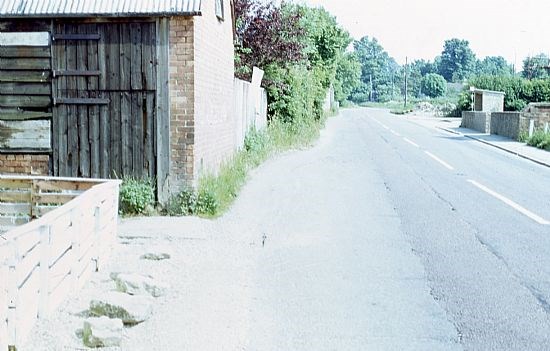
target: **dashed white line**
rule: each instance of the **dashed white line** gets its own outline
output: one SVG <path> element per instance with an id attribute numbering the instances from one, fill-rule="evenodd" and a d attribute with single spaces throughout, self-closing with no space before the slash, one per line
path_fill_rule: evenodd
<path id="1" fill-rule="evenodd" d="M 526 209 L 520 205 L 504 196 L 473 180 L 468 180 L 468 182 L 472 184 L 481 190 L 494 197 L 526 216 L 538 223 L 544 225 L 550 225 L 550 221 L 549 221 Z"/>
<path id="2" fill-rule="evenodd" d="M 421 147 L 420 146 L 411 140 L 405 137 L 404 136 L 403 140 L 415 147 L 417 148 Z"/>
<path id="3" fill-rule="evenodd" d="M 436 156 L 428 151 L 424 151 L 427 155 L 442 165 L 446 168 L 452 171 L 454 168 L 449 164 Z"/>
<path id="4" fill-rule="evenodd" d="M 400 137 L 401 135 L 397 132 L 392 129 L 390 129 L 390 132 L 396 136 Z"/>

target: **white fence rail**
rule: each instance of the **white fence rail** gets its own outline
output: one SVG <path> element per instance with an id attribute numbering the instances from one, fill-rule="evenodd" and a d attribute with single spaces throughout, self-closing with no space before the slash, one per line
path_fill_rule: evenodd
<path id="1" fill-rule="evenodd" d="M 235 79 L 234 85 L 235 119 L 235 145 L 240 149 L 244 144 L 244 140 L 247 132 L 251 129 L 261 130 L 267 126 L 267 94 L 264 88 L 260 88 L 255 92 L 250 82 L 242 81 L 244 80 Z"/>
<path id="2" fill-rule="evenodd" d="M 32 189 L 29 206 L 31 210 L 40 207 L 31 200 L 50 201 L 44 205 L 50 209 L 43 216 L 28 223 L 13 228 L 1 234 L 0 245 L 0 351 L 11 349 L 22 344 L 38 318 L 46 316 L 53 312 L 68 295 L 76 293 L 89 279 L 92 272 L 97 271 L 107 258 L 116 235 L 118 207 L 118 195 L 119 181 L 72 180 L 68 179 L 20 177 L 14 178 L 0 177 L 0 188 L 15 188 L 15 184 L 20 187 L 11 193 L 20 192 L 23 199 L 26 195 L 21 189 Z M 53 210 L 50 205 L 59 201 L 67 203 Z M 4 192 L 0 197 L 0 201 L 7 207 L 5 200 L 11 196 L 1 197 L 9 192 Z M 75 194 L 74 188 L 88 189 Z M 72 189 L 59 191 L 59 186 Z"/>

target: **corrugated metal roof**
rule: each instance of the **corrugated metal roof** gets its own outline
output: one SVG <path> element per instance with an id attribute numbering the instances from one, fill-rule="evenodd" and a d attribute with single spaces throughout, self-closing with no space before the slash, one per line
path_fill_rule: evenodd
<path id="1" fill-rule="evenodd" d="M 142 16 L 197 15 L 201 15 L 201 0 L 0 0 L 0 17 L 73 17 L 118 16 Z"/>

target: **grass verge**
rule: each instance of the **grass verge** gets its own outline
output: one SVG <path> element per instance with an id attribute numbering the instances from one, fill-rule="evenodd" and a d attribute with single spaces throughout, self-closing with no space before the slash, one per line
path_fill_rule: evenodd
<path id="1" fill-rule="evenodd" d="M 257 167 L 274 154 L 288 150 L 310 146 L 317 139 L 326 119 L 330 115 L 335 115 L 337 111 L 331 111 L 321 120 L 317 121 L 286 123 L 276 120 L 272 121 L 264 131 L 250 131 L 246 136 L 243 149 L 236 153 L 229 161 L 222 165 L 217 174 L 206 174 L 200 177 L 196 192 L 186 190 L 180 194 L 171 206 L 170 214 L 191 214 L 209 218 L 217 217 L 224 213 L 231 205 L 246 182 L 249 171 Z"/>
<path id="2" fill-rule="evenodd" d="M 527 144 L 535 147 L 549 151 L 550 151 L 550 133 L 546 132 L 543 131 L 543 130 L 539 130 L 534 132 L 532 136 L 527 138 Z"/>

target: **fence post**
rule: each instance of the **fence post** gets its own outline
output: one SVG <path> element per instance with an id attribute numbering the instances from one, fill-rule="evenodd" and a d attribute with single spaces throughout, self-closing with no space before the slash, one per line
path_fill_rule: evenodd
<path id="1" fill-rule="evenodd" d="M 51 227 L 48 225 L 43 225 L 39 227 L 40 243 L 40 285 L 39 294 L 38 317 L 42 318 L 48 315 L 49 311 L 49 286 L 50 280 L 49 267 L 51 259 L 50 251 L 51 237 Z"/>
<path id="2" fill-rule="evenodd" d="M 94 221 L 95 219 L 94 228 L 94 234 L 95 238 L 94 247 L 95 254 L 93 260 L 95 260 L 95 272 L 99 271 L 100 267 L 100 263 L 101 243 L 101 216 L 102 212 L 100 206 L 96 206 L 94 212 Z"/>
<path id="3" fill-rule="evenodd" d="M 530 119 L 529 124 L 529 137 L 532 137 L 534 133 L 534 120 L 532 119 Z"/>
<path id="4" fill-rule="evenodd" d="M 72 230 L 71 237 L 71 267 L 70 274 L 71 284 L 71 288 L 75 293 L 78 289 L 78 271 L 77 271 L 80 255 L 80 239 L 81 235 L 80 230 L 80 226 L 81 218 L 77 217 L 75 208 L 73 207 L 71 210 L 70 214 Z"/>
<path id="5" fill-rule="evenodd" d="M 545 122 L 544 131 L 546 133 L 548 133 L 549 129 L 549 123 L 547 122 Z"/>
<path id="6" fill-rule="evenodd" d="M 8 350 L 10 351 L 15 350 L 17 343 L 17 309 L 18 297 L 17 274 L 16 269 L 20 259 L 17 248 L 17 240 L 13 239 L 9 245 L 9 255 L 7 280 L 8 300 L 7 323 L 6 327 L 8 335 Z"/>
<path id="7" fill-rule="evenodd" d="M 0 350 L 4 351 L 8 349 L 8 337 L 7 326 L 8 304 L 7 284 L 7 279 L 2 279 L 0 282 Z M 0 277 L 8 277 L 8 267 L 7 263 L 3 260 L 7 257 L 8 253 L 6 249 L 6 246 L 0 248 Z"/>

